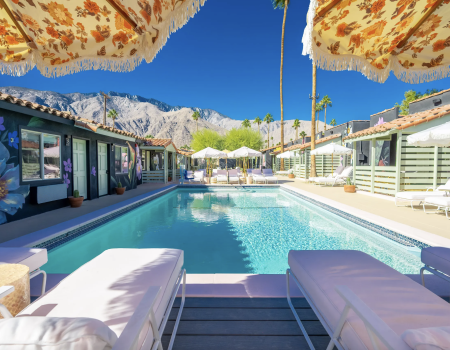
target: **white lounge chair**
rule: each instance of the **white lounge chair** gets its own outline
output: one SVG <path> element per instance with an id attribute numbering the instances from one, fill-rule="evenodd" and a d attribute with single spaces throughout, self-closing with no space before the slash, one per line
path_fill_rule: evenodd
<path id="1" fill-rule="evenodd" d="M 401 202 L 403 201 L 410 202 L 410 207 L 414 210 L 413 202 L 419 202 L 418 206 L 422 204 L 426 197 L 445 197 L 445 192 L 438 189 L 444 187 L 450 187 L 450 178 L 445 185 L 438 186 L 435 190 L 431 187 L 424 191 L 409 191 L 397 192 L 395 196 L 395 205 L 398 206 L 396 202 Z"/>
<path id="2" fill-rule="evenodd" d="M 349 166 L 345 167 L 341 174 L 334 177 L 326 178 L 319 178 L 315 180 L 316 185 L 317 184 L 324 185 L 330 185 L 332 186 L 341 184 L 345 184 L 346 180 L 352 176 L 353 171 L 353 167 L 352 166 Z"/>
<path id="3" fill-rule="evenodd" d="M 276 174 L 279 175 L 289 175 L 290 171 L 292 171 L 293 173 L 294 169 L 290 169 L 286 171 L 277 171 Z"/>
<path id="4" fill-rule="evenodd" d="M 193 175 L 193 179 L 190 179 L 189 182 L 196 182 L 203 183 L 204 181 L 204 172 L 202 171 L 195 171 Z"/>
<path id="5" fill-rule="evenodd" d="M 334 170 L 333 174 L 331 174 L 325 177 L 311 177 L 307 180 L 310 182 L 316 182 L 316 180 L 323 179 L 330 179 L 335 178 L 341 174 L 345 168 L 344 166 L 340 165 Z"/>
<path id="6" fill-rule="evenodd" d="M 267 183 L 266 179 L 262 174 L 261 170 L 259 169 L 254 169 L 252 172 L 253 183 L 255 184 L 259 182 Z"/>
<path id="7" fill-rule="evenodd" d="M 33 327 L 33 321 L 38 327 L 43 321 L 63 318 L 63 321 L 92 319 L 101 330 L 100 334 L 109 335 L 109 344 L 101 349 L 125 350 L 138 349 L 162 349 L 161 338 L 180 285 L 182 283 L 182 300 L 173 331 L 168 349 L 172 348 L 185 300 L 185 271 L 182 267 L 184 262 L 183 251 L 175 249 L 111 249 L 104 252 L 75 271 L 57 285 L 18 314 L 12 322 L 28 322 L 28 332 L 15 333 L 15 343 L 23 338 L 28 341 L 37 332 L 46 332 Z M 14 335 L 1 332 L 8 327 L 3 323 L 11 320 L 0 320 L 0 347 Z M 69 347 L 73 349 L 98 349 L 98 347 L 85 346 L 83 347 Z M 52 339 L 51 334 L 47 334 L 45 340 Z M 3 316 L 7 318 L 12 316 L 2 312 Z M 111 344 L 111 339 L 116 340 L 115 344 Z M 58 349 L 69 348 L 62 345 Z M 79 332 L 72 336 L 80 336 Z M 114 332 L 117 337 L 111 337 Z M 54 331 L 49 327 L 48 332 Z"/>
<path id="8" fill-rule="evenodd" d="M 47 250 L 38 248 L 18 247 L 0 247 L 0 264 L 20 264 L 25 265 L 29 267 L 30 275 L 30 280 L 33 278 L 42 274 L 43 278 L 41 286 L 41 295 L 45 293 L 47 276 L 46 272 L 40 269 L 48 261 Z"/>
<path id="9" fill-rule="evenodd" d="M 228 183 L 228 174 L 227 170 L 217 170 L 217 176 L 216 174 L 217 179 L 217 183 L 222 182 Z"/>
<path id="10" fill-rule="evenodd" d="M 287 274 L 288 302 L 301 329 L 312 350 L 314 348 L 291 302 L 289 279 L 291 278 L 300 289 L 331 338 L 330 344 L 327 349 L 332 349 L 334 344 L 338 350 L 380 349 L 399 350 L 417 349 L 413 343 L 411 335 L 418 334 L 432 327 L 447 327 L 450 323 L 450 304 L 413 280 L 363 252 L 337 250 L 333 251 L 289 251 L 289 267 Z"/>
<path id="11" fill-rule="evenodd" d="M 228 171 L 228 183 L 236 183 L 240 184 L 240 177 L 239 173 L 237 169 L 233 169 Z"/>
<path id="12" fill-rule="evenodd" d="M 263 174 L 266 180 L 266 183 L 269 183 L 271 181 L 276 181 L 274 182 L 278 183 L 278 178 L 273 175 L 272 169 L 263 169 Z"/>
<path id="13" fill-rule="evenodd" d="M 444 210 L 445 213 L 447 218 L 450 219 L 449 214 L 448 214 L 450 210 L 450 197 L 442 196 L 437 196 L 433 197 L 426 197 L 423 201 L 423 209 L 425 213 L 429 213 L 426 210 L 426 205 L 435 206 L 437 207 L 437 210 Z"/>

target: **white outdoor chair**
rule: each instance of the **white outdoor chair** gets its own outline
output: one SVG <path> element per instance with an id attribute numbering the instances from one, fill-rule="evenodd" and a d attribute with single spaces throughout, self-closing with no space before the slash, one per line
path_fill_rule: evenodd
<path id="1" fill-rule="evenodd" d="M 273 175 L 272 169 L 263 169 L 263 176 L 265 177 L 266 181 L 266 183 L 269 183 L 271 181 L 276 181 L 274 182 L 278 183 L 278 178 Z"/>
<path id="2" fill-rule="evenodd" d="M 450 219 L 449 215 L 448 214 L 450 210 L 450 197 L 442 196 L 437 196 L 433 197 L 426 197 L 423 201 L 423 209 L 425 213 L 430 213 L 426 211 L 426 205 L 435 206 L 437 207 L 437 210 L 444 210 L 445 213 L 447 218 Z"/>
<path id="3" fill-rule="evenodd" d="M 288 263 L 290 268 L 286 271 L 287 283 L 287 297 L 289 305 L 310 349 L 314 347 L 292 304 L 290 296 L 290 281 L 294 281 L 299 288 L 327 332 L 331 338 L 328 349 L 336 348 L 340 350 L 349 349 L 384 349 L 393 350 L 430 349 L 434 347 L 428 341 L 435 341 L 432 336 L 434 327 L 442 328 L 442 332 L 448 330 L 450 315 L 450 306 L 446 301 L 413 280 L 363 252 L 348 250 L 307 250 L 303 251 L 289 251 Z M 443 349 L 449 347 L 448 340 L 445 344 L 434 343 L 436 349 Z M 421 347 L 417 347 L 418 343 L 422 343 Z"/>
<path id="4" fill-rule="evenodd" d="M 240 178 L 239 173 L 237 169 L 233 169 L 228 171 L 228 183 L 238 182 L 236 183 L 240 184 Z"/>
<path id="5" fill-rule="evenodd" d="M 259 169 L 254 169 L 252 172 L 253 183 L 263 182 L 265 184 L 267 183 L 266 179 L 262 174 L 261 170 Z"/>
<path id="6" fill-rule="evenodd" d="M 193 175 L 193 179 L 190 179 L 189 182 L 194 181 L 192 182 L 196 182 L 203 183 L 204 181 L 204 172 L 202 171 L 195 171 Z"/>
<path id="7" fill-rule="evenodd" d="M 221 182 L 222 183 L 228 183 L 228 174 L 227 170 L 218 170 L 217 173 L 217 183 Z"/>
<path id="8" fill-rule="evenodd" d="M 426 191 L 411 191 L 397 192 L 395 196 L 395 205 L 398 206 L 397 203 L 403 201 L 410 202 L 410 207 L 414 210 L 413 202 L 419 202 L 420 206 L 426 198 L 437 197 L 437 198 L 445 196 L 445 192 L 438 189 L 444 187 L 450 187 L 450 178 L 445 185 L 438 186 L 434 191 L 432 187 L 428 187 Z"/>
<path id="9" fill-rule="evenodd" d="M 333 179 L 340 175 L 342 175 L 341 174 L 345 168 L 344 166 L 340 165 L 339 165 L 332 174 L 329 175 L 325 177 L 311 177 L 307 180 L 310 182 L 312 182 L 316 183 L 316 181 L 324 181 L 329 179 Z"/>
<path id="10" fill-rule="evenodd" d="M 5 319 L 0 320 L 0 349 L 12 344 L 25 347 L 41 348 L 42 342 L 51 349 L 110 349 L 114 350 L 151 349 L 162 349 L 161 339 L 180 286 L 182 296 L 180 308 L 173 329 L 168 349 L 172 348 L 184 305 L 185 299 L 185 271 L 182 267 L 184 262 L 183 250 L 173 249 L 111 249 L 104 252 L 82 266 L 41 297 L 27 307 L 14 318 L 9 314 L 4 306 L 0 304 L 0 311 Z M 14 286 L 0 287 L 0 299 L 15 290 Z"/>
<path id="11" fill-rule="evenodd" d="M 345 184 L 347 179 L 351 177 L 353 172 L 353 167 L 351 166 L 347 166 L 342 172 L 341 174 L 334 177 L 326 178 L 320 178 L 315 180 L 316 184 L 327 185 L 332 185 L 330 186 Z"/>

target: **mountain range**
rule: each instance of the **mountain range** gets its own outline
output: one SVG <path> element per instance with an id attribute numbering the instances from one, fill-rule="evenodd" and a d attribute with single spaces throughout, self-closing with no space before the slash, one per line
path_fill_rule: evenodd
<path id="1" fill-rule="evenodd" d="M 194 107 L 173 106 L 157 100 L 129 94 L 110 91 L 108 94 L 111 98 L 107 100 L 107 110 L 113 109 L 117 110 L 116 128 L 132 132 L 140 136 L 152 135 L 156 138 L 171 138 L 177 146 L 189 145 L 197 126 L 192 117 L 193 111 L 198 111 L 202 117 L 198 122 L 198 128 L 204 128 L 211 129 L 223 134 L 232 129 L 241 127 L 242 121 L 230 118 L 212 109 L 205 109 Z M 50 91 L 42 91 L 19 87 L 7 86 L 9 87 L 0 87 L 0 91 L 18 98 L 64 111 L 69 111 L 74 115 L 102 122 L 104 110 L 104 97 L 99 93 L 72 93 L 62 94 Z M 270 145 L 278 143 L 281 137 L 280 132 L 281 123 L 279 120 L 270 124 L 269 128 L 271 140 Z M 285 120 L 285 142 L 295 138 L 295 131 L 292 127 L 294 120 Z M 297 116 L 301 123 L 299 131 L 304 131 L 310 136 L 311 125 L 310 121 L 301 120 L 301 116 Z M 260 127 L 260 131 L 266 141 L 267 139 L 268 126 L 264 123 Z M 253 129 L 258 130 L 258 126 L 251 120 Z M 320 121 L 319 130 L 323 130 L 324 123 Z M 310 117 L 310 111 L 306 111 L 304 117 Z M 107 123 L 112 126 L 112 120 L 108 119 Z M 262 120 L 264 116 L 260 116 Z"/>

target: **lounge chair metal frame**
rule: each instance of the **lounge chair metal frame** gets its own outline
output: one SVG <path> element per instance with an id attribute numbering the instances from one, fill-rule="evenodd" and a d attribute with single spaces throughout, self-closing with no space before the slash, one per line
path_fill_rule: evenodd
<path id="1" fill-rule="evenodd" d="M 111 350 L 129 350 L 136 349 L 138 344 L 140 333 L 148 321 L 153 332 L 153 344 L 149 344 L 149 338 L 145 339 L 140 349 L 163 350 L 161 339 L 181 283 L 182 283 L 182 297 L 180 306 L 167 350 L 172 350 L 176 334 L 178 328 L 185 302 L 186 270 L 182 269 L 179 274 L 163 318 L 159 327 L 156 318 L 153 308 L 154 304 L 161 289 L 159 286 L 151 286 L 147 291 L 128 322 L 120 336 Z M 0 287 L 0 299 L 13 292 L 15 288 L 11 286 Z M 0 303 L 0 313 L 5 319 L 13 317 L 6 307 Z"/>
<path id="2" fill-rule="evenodd" d="M 450 219 L 449 215 L 450 207 L 446 206 L 443 206 L 432 203 L 426 202 L 426 200 L 424 200 L 423 203 L 423 209 L 426 214 L 434 213 L 438 213 L 439 210 L 444 210 L 444 211 L 446 215 L 447 219 Z M 437 207 L 436 211 L 431 212 L 427 212 L 425 207 L 426 205 L 435 206 Z"/>
<path id="3" fill-rule="evenodd" d="M 447 275 L 434 268 L 433 268 L 428 265 L 424 265 L 420 270 L 421 280 L 423 286 L 425 287 L 424 272 L 426 270 L 439 277 L 449 282 L 450 282 L 450 276 Z"/>
<path id="4" fill-rule="evenodd" d="M 311 298 L 302 286 L 290 269 L 286 269 L 287 292 L 287 301 L 302 332 L 311 350 L 315 349 L 291 301 L 290 290 L 290 277 L 292 277 L 298 287 L 331 338 L 326 350 L 332 350 L 335 345 L 338 350 L 348 350 L 346 346 L 340 342 L 340 335 L 345 324 L 350 308 L 354 311 L 363 322 L 369 335 L 372 345 L 375 350 L 380 350 L 377 339 L 385 345 L 388 350 L 403 350 L 410 349 L 396 333 L 379 317 L 359 298 L 346 286 L 336 286 L 334 290 L 342 297 L 346 304 L 340 318 L 335 331 L 331 329 L 321 314 Z"/>

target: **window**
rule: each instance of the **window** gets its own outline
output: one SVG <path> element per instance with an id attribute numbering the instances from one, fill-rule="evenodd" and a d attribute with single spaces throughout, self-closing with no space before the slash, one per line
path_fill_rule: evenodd
<path id="1" fill-rule="evenodd" d="M 53 179 L 61 179 L 61 151 L 60 136 L 39 132 L 22 129 L 21 134 L 21 145 L 22 157 L 21 161 L 22 169 L 22 180 L 27 181 Z"/>
<path id="2" fill-rule="evenodd" d="M 115 146 L 115 173 L 128 173 L 128 148 L 126 147 Z"/>

